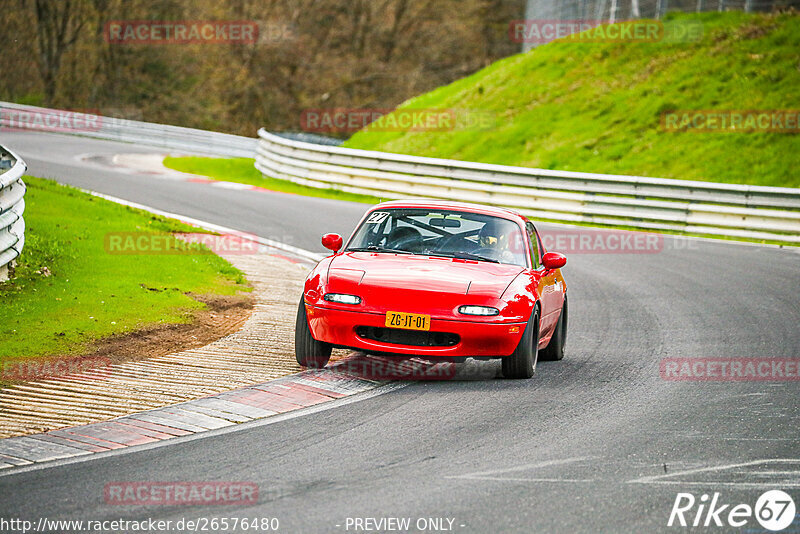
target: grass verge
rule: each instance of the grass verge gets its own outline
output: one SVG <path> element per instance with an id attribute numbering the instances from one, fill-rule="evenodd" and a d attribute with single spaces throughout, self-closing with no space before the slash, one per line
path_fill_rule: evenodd
<path id="1" fill-rule="evenodd" d="M 254 166 L 254 159 L 246 158 L 175 157 L 166 157 L 164 161 L 165 166 L 177 171 L 205 176 L 215 180 L 233 182 L 251 185 L 274 191 L 309 196 L 327 198 L 338 200 L 375 204 L 382 200 L 377 197 L 350 193 L 331 188 L 324 189 L 300 185 L 287 180 L 272 178 L 265 178 Z"/>
<path id="2" fill-rule="evenodd" d="M 194 313 L 205 308 L 202 300 L 218 295 L 234 295 L 250 289 L 241 272 L 220 257 L 205 251 L 188 254 L 112 254 L 106 251 L 106 235 L 117 232 L 134 232 L 149 235 L 180 232 L 198 233 L 198 229 L 176 221 L 110 202 L 49 180 L 25 176 L 28 189 L 26 196 L 26 244 L 12 279 L 0 284 L 2 315 L 0 322 L 0 363 L 18 359 L 56 355 L 80 356 L 91 351 L 94 343 L 116 335 L 129 334 L 157 324 L 190 323 Z"/>

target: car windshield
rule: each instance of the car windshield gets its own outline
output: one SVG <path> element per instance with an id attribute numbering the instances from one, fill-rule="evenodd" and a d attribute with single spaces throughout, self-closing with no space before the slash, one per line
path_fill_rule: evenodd
<path id="1" fill-rule="evenodd" d="M 522 231 L 518 224 L 508 219 L 481 214 L 448 210 L 437 210 L 413 208 L 394 208 L 373 211 L 356 231 L 347 247 L 347 251 L 365 251 L 438 256 L 516 265 L 526 267 L 527 263 Z"/>

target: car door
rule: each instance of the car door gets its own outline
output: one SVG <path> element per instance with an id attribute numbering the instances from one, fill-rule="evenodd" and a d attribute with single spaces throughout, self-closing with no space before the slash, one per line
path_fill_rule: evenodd
<path id="1" fill-rule="evenodd" d="M 534 225 L 529 221 L 525 224 L 530 244 L 531 258 L 531 263 L 534 275 L 538 277 L 537 286 L 541 304 L 540 329 L 540 339 L 545 339 L 550 337 L 558 320 L 558 314 L 562 305 L 562 294 L 559 280 L 557 278 L 555 270 L 548 270 L 542 264 L 541 259 L 545 251 L 543 250 L 540 237 Z"/>

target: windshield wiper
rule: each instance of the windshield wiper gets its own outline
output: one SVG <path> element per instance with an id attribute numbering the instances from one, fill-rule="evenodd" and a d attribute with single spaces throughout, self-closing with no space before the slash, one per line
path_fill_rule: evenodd
<path id="1" fill-rule="evenodd" d="M 385 253 L 408 254 L 414 254 L 413 252 L 405 250 L 393 249 L 378 246 L 374 245 L 370 245 L 366 247 L 352 248 L 347 249 L 348 252 L 374 252 Z"/>
<path id="2" fill-rule="evenodd" d="M 431 256 L 446 257 L 460 259 L 482 261 L 494 263 L 500 263 L 500 261 L 495 259 L 482 256 L 474 254 L 463 252 L 454 252 L 450 253 L 446 252 L 432 252 L 427 254 Z"/>

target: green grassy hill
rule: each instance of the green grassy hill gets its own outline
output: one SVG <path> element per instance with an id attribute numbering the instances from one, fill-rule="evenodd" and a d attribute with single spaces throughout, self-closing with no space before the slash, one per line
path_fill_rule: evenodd
<path id="1" fill-rule="evenodd" d="M 596 43 L 556 41 L 498 62 L 469 77 L 406 102 L 401 108 L 477 110 L 492 112 L 496 122 L 491 128 L 437 132 L 387 132 L 364 130 L 355 134 L 345 146 L 417 155 L 542 168 L 794 187 L 800 186 L 800 133 L 665 131 L 661 124 L 662 113 L 678 110 L 800 110 L 800 16 L 795 14 L 759 15 L 732 12 L 671 16 L 670 23 L 699 20 L 704 27 L 701 40 L 687 43 L 639 42 Z"/>

